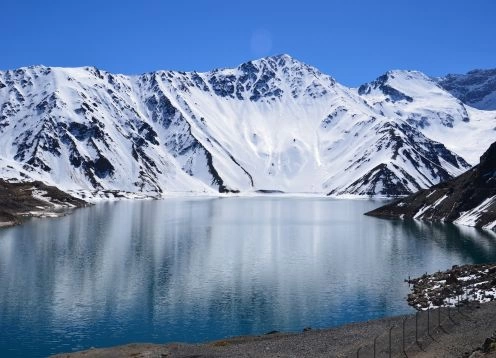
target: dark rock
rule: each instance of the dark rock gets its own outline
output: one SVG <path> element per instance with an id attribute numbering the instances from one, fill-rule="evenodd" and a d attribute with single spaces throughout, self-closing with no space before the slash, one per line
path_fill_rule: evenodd
<path id="1" fill-rule="evenodd" d="M 482 352 L 487 353 L 489 353 L 495 350 L 496 346 L 496 340 L 493 338 L 486 338 L 486 339 L 482 347 Z"/>
<path id="2" fill-rule="evenodd" d="M 449 284 L 454 284 L 458 283 L 458 279 L 454 273 L 450 273 L 450 274 L 446 280 L 446 283 Z"/>
<path id="3" fill-rule="evenodd" d="M 213 91 L 218 95 L 222 97 L 229 97 L 234 98 L 233 94 L 234 94 L 235 85 L 236 77 L 233 75 L 226 76 L 218 75 L 210 77 L 209 82 L 212 87 Z"/>
<path id="4" fill-rule="evenodd" d="M 496 69 L 491 69 L 489 70 L 473 70 L 464 75 L 454 75 L 452 74 L 437 80 L 439 85 L 464 103 L 476 108 L 484 110 L 496 110 L 496 101 L 483 101 L 496 91 Z"/>
<path id="5" fill-rule="evenodd" d="M 264 334 L 266 335 L 271 335 L 280 333 L 279 331 L 275 330 L 271 331 L 268 332 Z"/>
<path id="6" fill-rule="evenodd" d="M 391 218 L 414 218 L 435 221 L 453 221 L 460 217 L 461 213 L 469 211 L 478 206 L 486 200 L 496 195 L 496 141 L 481 157 L 480 164 L 454 179 L 435 185 L 429 189 L 421 190 L 410 196 L 366 213 L 366 215 Z M 496 220 L 496 202 L 490 202 L 479 215 L 475 227 L 482 227 Z M 420 217 L 415 215 L 422 209 Z"/>
<path id="7" fill-rule="evenodd" d="M 395 102 L 402 101 L 413 102 L 413 98 L 403 93 L 392 87 L 387 84 L 390 77 L 389 72 L 377 78 L 374 82 L 362 85 L 359 87 L 358 92 L 361 95 L 365 95 L 370 93 L 372 89 L 378 89 L 387 96 L 390 101 Z"/>
<path id="8" fill-rule="evenodd" d="M 96 177 L 97 176 L 102 179 L 112 175 L 114 173 L 115 169 L 108 159 L 103 156 L 101 156 L 93 162 L 93 166 Z"/>

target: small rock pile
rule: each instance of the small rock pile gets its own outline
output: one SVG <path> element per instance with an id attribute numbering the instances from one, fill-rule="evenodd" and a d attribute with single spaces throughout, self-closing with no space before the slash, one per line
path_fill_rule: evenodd
<path id="1" fill-rule="evenodd" d="M 454 266 L 450 269 L 442 272 L 438 272 L 430 275 L 426 274 L 418 278 L 406 280 L 411 286 L 412 293 L 409 294 L 407 300 L 409 305 L 418 310 L 424 310 L 429 308 L 455 306 L 468 301 L 487 302 L 496 300 L 496 264 L 479 264 L 473 265 Z"/>
<path id="2" fill-rule="evenodd" d="M 464 354 L 464 358 L 465 357 L 471 358 L 484 357 L 489 354 L 492 353 L 496 352 L 496 332 L 494 332 L 492 336 L 486 339 L 483 344 L 482 347 L 479 347 L 472 352 L 468 352 Z"/>

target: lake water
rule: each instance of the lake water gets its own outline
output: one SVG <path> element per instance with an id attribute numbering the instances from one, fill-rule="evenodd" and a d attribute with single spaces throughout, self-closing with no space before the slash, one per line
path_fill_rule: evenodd
<path id="1" fill-rule="evenodd" d="M 411 312 L 404 299 L 409 290 L 404 278 L 450 267 L 454 264 L 496 261 L 496 238 L 488 232 L 450 225 L 395 221 L 366 217 L 363 213 L 383 204 L 379 201 L 354 201 L 317 198 L 258 197 L 254 198 L 176 198 L 158 201 L 128 201 L 102 204 L 75 211 L 72 215 L 55 219 L 31 219 L 22 226 L 0 230 L 0 355 L 8 357 L 44 356 L 55 353 L 136 342 L 199 342 L 237 335 L 265 333 L 272 330 L 299 331 L 308 326 L 317 328 Z"/>

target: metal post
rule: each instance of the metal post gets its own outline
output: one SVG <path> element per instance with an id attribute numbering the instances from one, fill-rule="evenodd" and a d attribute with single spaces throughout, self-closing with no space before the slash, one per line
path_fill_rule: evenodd
<path id="1" fill-rule="evenodd" d="M 438 309 L 438 327 L 441 327 L 441 306 L 439 306 Z"/>
<path id="2" fill-rule="evenodd" d="M 405 342 L 405 324 L 408 318 L 409 317 L 405 317 L 403 321 L 402 330 L 402 349 L 404 354 L 406 355 Z"/>
<path id="3" fill-rule="evenodd" d="M 390 327 L 389 332 L 389 357 L 391 358 L 392 356 L 392 330 L 394 327 L 394 325 Z"/>
<path id="4" fill-rule="evenodd" d="M 379 337 L 379 335 L 374 338 L 373 353 L 374 358 L 376 358 L 376 346 L 377 340 Z"/>
<path id="5" fill-rule="evenodd" d="M 359 353 L 362 348 L 363 347 L 359 347 L 357 351 L 357 358 L 359 358 Z"/>
<path id="6" fill-rule="evenodd" d="M 419 343 L 418 340 L 418 317 L 419 313 L 417 310 L 415 317 L 415 340 L 417 344 Z"/>
<path id="7" fill-rule="evenodd" d="M 428 334 L 430 337 L 430 308 L 428 308 L 427 311 L 428 315 L 427 313 L 427 328 Z"/>

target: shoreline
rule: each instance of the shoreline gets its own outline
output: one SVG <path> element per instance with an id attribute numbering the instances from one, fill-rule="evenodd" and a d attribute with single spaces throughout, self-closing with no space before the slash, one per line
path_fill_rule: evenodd
<path id="1" fill-rule="evenodd" d="M 69 214 L 72 210 L 82 207 L 89 206 L 90 204 L 80 199 L 74 197 L 62 191 L 55 187 L 47 185 L 39 181 L 29 182 L 8 182 L 0 179 L 0 228 L 5 228 L 21 224 L 29 217 L 59 217 Z"/>
<path id="2" fill-rule="evenodd" d="M 2 195 L 2 185 L 21 186 L 34 185 L 34 189 L 38 187 L 48 188 L 52 192 L 56 192 L 57 196 L 63 197 L 64 204 L 50 202 L 50 197 L 44 198 L 37 195 L 26 199 L 31 200 L 38 200 L 37 206 L 32 204 L 29 208 L 16 212 L 4 208 L 0 204 L 0 229 L 22 224 L 24 218 L 37 217 L 48 217 L 54 218 L 68 215 L 75 209 L 94 205 L 100 203 L 130 200 L 162 200 L 182 198 L 189 199 L 242 198 L 308 198 L 334 200 L 355 200 L 360 201 L 365 200 L 385 202 L 393 202 L 385 206 L 393 205 L 398 200 L 405 199 L 405 197 L 371 196 L 345 194 L 341 195 L 329 195 L 322 193 L 298 192 L 283 192 L 268 190 L 259 190 L 251 192 L 230 193 L 184 192 L 170 192 L 157 196 L 141 193 L 112 190 L 105 190 L 97 193 L 83 190 L 72 190 L 64 191 L 37 181 L 31 182 L 10 182 L 0 179 L 0 200 Z M 370 214 L 382 208 L 380 207 L 370 212 L 363 213 L 363 215 L 375 217 L 379 219 L 396 220 L 406 220 L 403 218 Z M 465 223 L 451 222 L 450 224 L 463 227 L 476 228 L 495 234 L 495 230 L 484 227 L 479 227 Z M 426 223 L 434 223 L 429 220 L 410 219 Z M 44 210 L 40 210 L 40 203 Z M 27 198 L 23 196 L 20 201 Z M 23 206 L 18 204 L 15 206 Z"/>
<path id="3" fill-rule="evenodd" d="M 160 196 L 151 196 L 144 194 L 114 191 L 103 191 L 98 195 L 72 191 L 65 192 L 61 191 L 55 187 L 48 187 L 59 191 L 72 200 L 82 202 L 75 205 L 69 205 L 62 208 L 62 210 L 48 207 L 44 211 L 28 210 L 14 213 L 10 211 L 5 211 L 0 205 L 0 229 L 14 226 L 22 224 L 25 218 L 36 217 L 43 217 L 54 218 L 71 214 L 74 209 L 102 203 L 116 202 L 120 201 L 163 200 L 183 198 L 185 199 L 206 200 L 220 198 L 240 198 L 244 199 L 257 198 L 307 198 L 333 200 L 339 201 L 343 200 L 364 201 L 362 200 L 379 201 L 384 202 L 398 200 L 398 197 L 390 197 L 376 196 L 372 197 L 345 195 L 334 196 L 316 193 L 262 193 L 256 192 L 234 193 L 229 194 L 221 193 L 172 192 L 164 194 Z M 392 217 L 385 217 L 373 215 L 369 213 L 363 213 L 363 215 L 375 217 L 378 219 L 395 220 L 413 220 L 428 224 L 439 223 L 427 220 L 411 219 Z M 489 233 L 496 234 L 494 230 L 487 228 L 481 228 L 463 223 L 453 222 L 448 223 L 460 227 L 474 228 L 482 230 Z M 35 183 L 38 185 L 39 182 L 27 182 L 23 183 L 14 183 L 18 185 Z M 42 206 L 53 205 L 46 201 L 43 201 Z"/>
<path id="4" fill-rule="evenodd" d="M 416 313 L 352 323 L 325 329 L 316 329 L 306 328 L 298 333 L 270 332 L 266 334 L 234 337 L 196 344 L 178 343 L 155 344 L 147 343 L 136 343 L 55 355 L 56 358 L 101 357 L 307 357 L 340 357 L 365 356 L 370 356 L 371 352 L 386 354 L 406 354 L 411 357 L 496 357 L 496 300 L 473 292 L 460 301 L 454 301 L 451 296 L 475 287 L 485 290 L 496 288 L 496 264 L 472 264 L 474 265 L 453 266 L 451 269 L 407 280 L 413 285 L 407 301 L 409 305 L 416 309 Z"/>
<path id="5" fill-rule="evenodd" d="M 392 355 L 398 355 L 403 353 L 402 325 L 405 321 L 405 351 L 409 357 L 468 357 L 472 355 L 480 357 L 496 357 L 496 313 L 496 301 L 480 304 L 476 303 L 466 304 L 458 309 L 450 309 L 444 308 L 404 315 L 348 324 L 334 328 L 313 330 L 308 328 L 299 333 L 285 333 L 273 332 L 263 335 L 243 336 L 235 337 L 197 344 L 175 343 L 160 344 L 136 343 L 113 347 L 92 349 L 76 352 L 59 354 L 52 356 L 56 358 L 101 357 L 331 357 L 356 357 L 360 348 L 360 356 L 369 357 L 373 351 L 373 343 L 375 338 L 377 352 L 381 357 L 389 353 L 389 332 L 391 328 Z M 415 342 L 415 316 L 418 320 L 418 343 Z M 485 348 L 485 344 L 489 339 L 491 344 Z M 484 348 L 487 352 L 483 353 Z"/>

